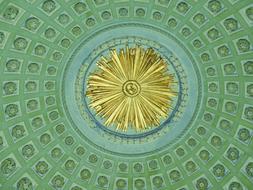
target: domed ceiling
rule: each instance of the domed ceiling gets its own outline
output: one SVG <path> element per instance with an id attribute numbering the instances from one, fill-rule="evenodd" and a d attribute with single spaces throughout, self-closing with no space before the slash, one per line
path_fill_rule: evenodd
<path id="1" fill-rule="evenodd" d="M 253 0 L 65 0 L 0 0 L 0 170 L 0 189 L 5 190 L 59 189 L 74 190 L 219 190 L 253 190 L 253 145 L 252 141 L 253 129 Z"/>

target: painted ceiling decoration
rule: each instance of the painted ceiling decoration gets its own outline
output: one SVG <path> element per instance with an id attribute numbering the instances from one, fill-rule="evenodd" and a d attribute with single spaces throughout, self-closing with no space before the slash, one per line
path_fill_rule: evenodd
<path id="1" fill-rule="evenodd" d="M 91 101 L 90 106 L 96 110 L 103 117 L 107 117 L 105 124 L 117 123 L 116 129 L 126 131 L 130 125 L 137 131 L 141 131 L 151 127 L 153 125 L 159 125 L 161 118 L 166 118 L 171 104 L 172 98 L 176 93 L 170 88 L 173 83 L 173 76 L 168 75 L 167 70 L 167 65 L 161 57 L 155 53 L 152 48 L 145 50 L 140 47 L 130 48 L 126 47 L 125 52 L 122 48 L 118 54 L 115 49 L 111 51 L 111 57 L 110 61 L 103 57 L 97 62 L 98 66 L 102 72 L 98 72 L 91 75 L 88 83 L 87 96 L 91 97 Z"/>
<path id="2" fill-rule="evenodd" d="M 0 0 L 0 190 L 169 190 L 253 190 L 253 38 L 253 0 L 63 0 Z"/>

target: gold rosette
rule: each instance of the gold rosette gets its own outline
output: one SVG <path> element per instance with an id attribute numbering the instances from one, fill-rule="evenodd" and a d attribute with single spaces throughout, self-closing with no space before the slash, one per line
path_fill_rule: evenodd
<path id="1" fill-rule="evenodd" d="M 98 69 L 93 73 L 91 73 L 88 79 L 88 83 L 86 95 L 89 97 L 90 101 L 89 106 L 94 109 L 99 116 L 103 118 L 106 126 L 110 126 L 111 124 L 115 124 L 117 130 L 127 131 L 130 126 L 137 131 L 142 131 L 158 125 L 160 124 L 161 120 L 166 118 L 170 109 L 171 109 L 173 98 L 176 94 L 172 87 L 173 87 L 174 80 L 173 75 L 169 74 L 167 62 L 157 53 L 151 48 L 145 49 L 139 46 L 132 48 L 127 47 L 124 49 L 120 49 L 119 54 L 115 49 L 110 51 L 110 56 L 107 58 L 103 56 L 97 62 Z"/>

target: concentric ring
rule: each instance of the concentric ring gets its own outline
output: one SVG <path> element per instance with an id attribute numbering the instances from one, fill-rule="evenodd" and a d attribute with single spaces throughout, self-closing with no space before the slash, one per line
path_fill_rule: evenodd
<path id="1" fill-rule="evenodd" d="M 121 138 L 126 140 L 126 142 L 130 140 L 132 137 L 132 142 L 134 142 L 136 138 L 145 138 L 149 135 L 154 134 L 165 126 L 168 126 L 172 119 L 176 114 L 179 107 L 181 100 L 180 102 L 178 98 L 178 103 L 168 119 L 159 127 L 147 132 L 145 132 L 142 134 L 131 134 L 131 132 L 128 134 L 121 133 L 119 132 L 115 132 L 106 127 L 100 124 L 102 122 L 95 118 L 95 114 L 90 111 L 89 110 L 87 103 L 85 103 L 86 111 L 82 112 L 85 114 L 89 113 L 89 116 L 81 116 L 86 119 L 91 116 L 92 120 L 88 119 L 88 121 L 87 122 L 83 121 L 82 124 L 76 124 L 74 125 L 82 131 L 82 133 L 89 137 L 89 131 L 90 133 L 90 137 L 88 138 L 92 138 L 92 135 L 96 134 L 97 135 L 99 134 L 107 141 L 105 137 L 103 136 L 108 135 L 103 131 L 109 132 L 109 138 L 117 136 Z M 67 77 L 69 76 L 74 76 L 73 73 L 75 69 L 78 73 L 80 67 L 83 65 L 85 72 L 92 69 L 93 66 L 94 68 L 96 57 L 94 53 L 87 58 L 89 59 L 85 59 L 85 50 L 87 53 L 87 46 L 86 49 L 81 45 L 77 53 L 71 62 L 74 63 L 76 64 L 71 64 L 75 65 L 80 64 L 78 65 L 80 66 L 73 66 L 72 67 L 70 62 L 68 65 L 71 68 L 67 69 L 71 71 L 70 75 L 66 74 L 66 78 L 63 81 L 67 82 L 63 85 L 67 85 L 68 81 L 72 81 L 75 79 L 71 79 Z M 188 121 L 184 119 L 180 120 L 180 121 L 185 123 L 183 124 L 179 122 L 173 122 L 173 126 L 175 123 L 175 126 L 171 127 L 171 129 L 167 127 L 164 128 L 164 132 L 162 132 L 162 134 L 167 134 L 167 136 L 165 135 L 162 137 L 167 139 L 165 142 L 160 136 L 159 138 L 159 142 L 161 143 L 160 147 L 167 145 L 175 139 L 181 132 L 185 130 L 189 123 L 189 118 L 188 116 Z M 107 27 L 106 32 L 107 30 L 108 37 L 103 34 L 103 38 L 105 38 L 108 42 L 109 35 L 111 30 L 114 34 L 114 38 L 116 38 L 115 34 L 117 30 L 117 28 L 124 27 L 128 27 L 128 30 L 132 30 L 138 33 L 138 28 L 139 24 L 132 23 L 132 27 L 129 23 L 127 24 L 123 24 L 114 26 L 113 29 L 109 30 L 110 27 Z M 195 111 L 191 108 L 196 107 L 198 101 L 197 99 L 199 96 L 196 89 L 188 89 L 190 90 L 188 95 L 193 98 L 191 102 L 189 102 L 188 109 L 191 113 L 191 114 L 196 113 Z M 146 149 L 142 148 L 146 145 L 141 144 L 137 145 L 133 145 L 127 145 L 128 147 L 128 151 L 132 153 L 137 152 L 141 152 Z M 163 55 L 169 56 L 167 58 L 170 62 L 175 62 L 173 67 L 180 67 L 180 64 L 177 58 L 172 61 L 171 60 L 173 59 L 173 55 L 170 49 L 169 53 L 165 53 L 163 52 Z M 191 63 L 188 64 L 184 63 L 179 72 L 183 72 L 184 68 L 193 73 L 197 72 L 192 68 L 196 67 L 197 69 L 196 63 L 195 65 Z M 183 52 L 185 51 L 179 47 L 181 46 L 175 45 L 178 47 L 177 51 L 180 51 L 180 56 L 183 57 L 184 61 L 188 62 L 192 62 L 190 58 Z M 191 83 L 195 82 L 196 83 L 198 82 L 198 78 L 193 78 L 198 75 L 189 75 L 190 78 L 186 80 L 187 82 Z M 119 146 L 113 147 L 111 143 L 108 142 L 108 149 L 119 150 L 120 152 L 121 148 Z M 74 100 L 69 101 L 71 106 L 72 107 L 68 107 L 68 100 L 66 100 L 67 110 L 72 109 L 73 109 L 73 102 Z M 88 123 L 95 123 L 92 128 L 88 127 L 84 127 L 84 123 Z M 71 85 L 69 82 L 68 86 L 64 86 L 65 89 L 68 89 L 68 93 L 69 93 L 69 89 L 73 88 L 73 81 Z M 85 93 L 85 89 L 84 92 L 78 95 L 77 98 L 77 103 Z M 77 117 L 77 109 L 76 111 L 72 110 L 72 113 L 76 113 L 71 116 L 72 117 Z M 97 35 L 93 34 L 93 38 L 97 40 L 97 42 L 100 35 Z M 164 37 L 165 39 L 170 40 L 169 43 L 174 43 L 173 45 L 176 43 L 170 39 L 172 38 Z M 102 46 L 101 47 L 105 46 L 106 48 L 106 45 L 100 45 L 103 40 L 102 40 L 101 38 L 98 46 L 97 44 L 97 47 Z M 179 89 L 181 92 L 182 88 L 182 82 L 180 81 L 179 84 Z M 96 144 L 98 144 L 102 142 L 99 137 L 97 140 Z M 103 148 L 107 144 L 103 139 Z M 147 31 L 151 30 L 149 25 L 145 27 L 147 27 Z M 75 119 L 72 121 L 81 121 L 81 117 L 80 118 L 79 119 Z M 166 51 L 166 48 L 161 48 L 160 52 L 161 51 Z M 94 50 L 94 47 L 89 49 L 93 49 L 93 52 L 97 52 L 99 50 Z M 182 98 L 182 93 L 179 93 L 179 98 Z M 89 75 L 85 74 L 84 75 L 84 80 L 85 82 L 85 78 Z M 82 104 L 80 108 L 79 106 L 79 111 L 83 109 Z M 148 149 L 152 149 L 152 145 L 151 147 L 149 143 Z M 151 32 L 147 32 L 147 35 L 153 35 L 149 33 Z M 82 75 L 79 75 L 78 80 L 80 80 L 81 76 Z M 179 78 L 182 73 L 178 73 Z M 121 31 L 121 36 L 124 37 L 124 33 L 123 35 Z M 78 62 L 76 58 L 77 56 L 79 60 L 79 63 Z M 83 91 L 77 90 L 79 93 Z M 145 26 L 142 23 L 141 27 Z M 104 130 L 100 131 L 101 127 Z M 89 42 L 85 42 L 86 45 Z M 187 86 L 183 88 L 187 89 Z M 183 117 L 187 117 L 185 114 Z M 98 129 L 97 126 L 101 126 Z M 179 80 L 183 80 L 184 79 L 179 79 Z M 165 132 L 166 131 L 170 131 L 170 132 Z M 93 41 L 93 45 L 95 44 Z M 185 56 L 181 56 L 182 54 Z M 152 37 L 148 37 L 151 38 L 152 40 Z M 118 40 L 119 42 L 119 39 L 115 39 Z M 191 116 L 190 119 L 192 119 Z M 103 31 L 102 29 L 101 32 Z M 165 40 L 160 40 L 163 41 Z M 114 43 L 116 42 L 111 42 Z M 179 65 L 174 65 L 177 64 Z M 85 86 L 87 85 L 82 85 Z M 194 106 L 192 105 L 195 104 Z M 186 109 L 187 111 L 187 106 Z M 71 110 L 70 113 L 71 115 Z"/>
<path id="2" fill-rule="evenodd" d="M 253 52 L 252 45 L 253 5 L 251 0 L 210 0 L 204 1 L 188 0 L 22 0 L 0 0 L 0 157 L 0 189 L 44 189 L 83 190 L 87 189 L 122 190 L 194 189 L 198 190 L 221 189 L 251 189 L 253 184 L 253 160 L 252 155 L 253 125 Z M 84 105 L 90 101 L 86 99 L 87 76 L 96 68 L 96 62 L 100 55 L 107 55 L 111 48 L 118 50 L 124 48 L 127 44 L 129 48 L 139 46 L 152 49 L 167 61 L 169 70 L 173 73 L 178 84 L 177 89 L 181 97 L 175 100 L 172 108 L 167 115 L 170 120 L 163 127 L 159 126 L 156 131 L 150 130 L 137 133 L 133 131 L 124 132 L 103 126 L 104 119 L 96 116 L 93 110 Z M 128 94 L 134 94 L 136 88 L 131 83 Z"/>
<path id="3" fill-rule="evenodd" d="M 122 90 L 125 95 L 129 97 L 134 97 L 140 94 L 141 90 L 141 86 L 140 85 L 137 81 L 133 80 L 129 80 L 125 82 L 122 87 Z"/>

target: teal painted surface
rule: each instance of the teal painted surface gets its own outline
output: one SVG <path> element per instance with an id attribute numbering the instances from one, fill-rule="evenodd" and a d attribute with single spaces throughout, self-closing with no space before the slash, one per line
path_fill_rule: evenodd
<path id="1" fill-rule="evenodd" d="M 210 0 L 206 1 L 194 0 L 44 0 L 0 0 L 0 189 L 52 189 L 91 190 L 95 189 L 108 190 L 123 190 L 206 189 L 236 189 L 251 190 L 253 186 L 253 159 L 252 155 L 253 115 L 253 54 L 252 50 L 253 0 Z M 80 67 L 84 57 L 107 38 L 128 35 L 149 38 L 165 46 L 176 55 L 185 71 L 189 96 L 183 104 L 182 114 L 175 117 L 172 127 L 162 130 L 152 137 L 139 139 L 135 144 L 109 135 L 94 127 L 95 123 L 91 121 L 81 126 L 84 121 L 76 98 L 80 98 L 80 90 L 83 83 L 77 80 L 79 68 L 81 76 L 85 69 Z M 123 27 L 111 28 L 113 34 L 109 35 L 109 30 L 101 31 L 105 26 L 136 23 L 131 32 Z M 86 43 L 82 45 L 83 49 L 77 50 L 81 42 L 90 35 L 100 31 L 102 35 L 96 35 L 92 44 Z M 80 57 L 74 57 L 75 62 L 68 62 L 75 51 L 82 52 Z M 67 112 L 71 110 L 76 113 L 72 118 L 77 127 L 73 126 Z M 74 69 L 64 77 L 64 71 L 67 64 Z M 145 24 L 162 30 L 157 32 L 153 28 L 140 30 Z M 162 29 L 173 35 L 175 39 L 164 36 Z M 65 97 L 69 102 L 64 106 Z M 89 137 L 90 141 L 86 140 L 85 135 Z M 69 85 L 65 89 L 64 82 Z M 199 69 L 200 76 L 196 77 Z M 76 87 L 73 81 L 77 81 Z M 168 145 L 160 149 L 164 144 Z M 199 100 L 196 95 L 200 95 Z"/>
<path id="2" fill-rule="evenodd" d="M 67 107 L 71 118 L 73 122 L 82 132 L 87 137 L 96 144 L 112 152 L 117 152 L 123 154 L 138 154 L 156 150 L 167 145 L 177 138 L 187 126 L 192 118 L 195 110 L 198 98 L 200 99 L 198 89 L 198 83 L 196 77 L 195 71 L 192 65 L 193 64 L 182 48 L 170 38 L 153 30 L 138 26 L 131 26 L 129 22 L 124 26 L 114 26 L 110 31 L 108 28 L 105 32 L 97 35 L 92 34 L 92 39 L 81 46 L 76 55 L 68 62 L 66 76 L 63 81 L 64 81 L 63 87 L 65 91 L 66 107 Z M 187 77 L 185 80 L 189 83 L 182 86 L 188 89 L 188 85 L 192 86 L 183 96 L 187 96 L 189 103 L 185 106 L 181 105 L 182 100 L 179 100 L 179 108 L 184 110 L 183 116 L 173 117 L 171 122 L 168 123 L 163 131 L 159 131 L 160 135 L 155 134 L 147 136 L 146 138 L 136 139 L 132 140 L 132 139 L 117 137 L 117 135 L 108 135 L 100 131 L 101 129 L 93 130 L 95 129 L 85 125 L 85 119 L 82 118 L 82 114 L 79 110 L 78 105 L 74 105 L 76 89 L 85 84 L 80 84 L 76 85 L 76 77 L 82 64 L 86 69 L 91 70 L 88 65 L 92 64 L 94 69 L 96 61 L 92 61 L 93 57 L 101 55 L 99 45 L 106 46 L 106 49 L 114 48 L 114 45 L 109 45 L 116 43 L 112 39 L 119 38 L 124 38 L 128 36 L 127 33 L 137 37 L 140 36 L 144 37 L 148 40 L 153 40 L 156 36 L 161 35 L 156 40 L 157 46 L 161 45 L 168 49 L 166 54 L 163 55 L 169 57 L 174 55 L 180 62 L 175 64 L 181 65 Z M 117 138 L 123 143 L 115 142 L 111 140 L 106 140 L 105 138 Z M 84 99 L 84 92 L 80 91 L 80 99 Z M 88 111 L 84 112 L 83 117 L 89 117 Z M 94 56 L 89 56 L 90 52 L 96 52 Z M 152 42 L 147 44 L 148 47 L 152 46 Z M 156 140 L 152 140 L 155 136 L 159 136 Z M 102 133 L 102 139 L 97 133 Z M 84 73 L 79 76 L 85 78 Z M 184 77 L 180 75 L 181 81 Z M 163 51 L 161 47 L 158 51 Z M 180 121 L 175 122 L 172 120 L 178 120 Z M 79 109 L 85 109 L 84 106 Z M 175 110 L 177 115 L 179 111 Z M 145 141 L 149 141 L 146 144 Z M 179 74 L 183 75 L 183 73 Z M 142 141 L 144 142 L 137 142 Z"/>

